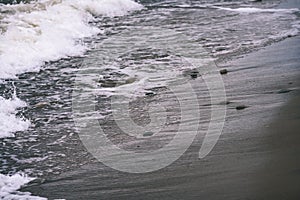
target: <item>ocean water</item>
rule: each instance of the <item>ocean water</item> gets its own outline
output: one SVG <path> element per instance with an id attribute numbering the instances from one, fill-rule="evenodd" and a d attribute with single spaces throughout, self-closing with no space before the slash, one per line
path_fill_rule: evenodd
<path id="1" fill-rule="evenodd" d="M 93 116 L 103 122 L 111 116 L 111 107 L 107 104 L 110 97 L 117 95 L 138 99 L 158 93 L 171 80 L 176 80 L 179 75 L 193 70 L 188 61 L 183 61 L 182 57 L 197 54 L 201 56 L 200 66 L 213 62 L 217 64 L 239 57 L 290 37 L 298 36 L 300 25 L 298 8 L 277 8 L 279 1 L 275 0 L 265 1 L 251 1 L 235 0 L 231 1 L 215 0 L 210 1 L 178 0 L 141 0 L 137 2 L 130 0 L 39 0 L 27 2 L 0 1 L 0 73 L 0 198 L 9 199 L 44 199 L 17 191 L 21 186 L 33 180 L 40 181 L 94 161 L 93 157 L 83 147 L 74 124 L 72 108 L 72 97 L 77 73 L 85 66 L 87 72 L 97 72 L 97 81 L 90 84 L 97 85 L 99 108 Z M 111 139 L 117 143 L 122 143 L 118 134 L 112 134 Z M 107 129 L 114 124 L 106 123 Z"/>

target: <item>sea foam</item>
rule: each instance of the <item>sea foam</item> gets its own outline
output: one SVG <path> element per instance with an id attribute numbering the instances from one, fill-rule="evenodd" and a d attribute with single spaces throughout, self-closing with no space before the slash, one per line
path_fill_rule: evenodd
<path id="1" fill-rule="evenodd" d="M 9 200 L 13 200 L 17 199 L 22 200 L 45 200 L 46 198 L 32 196 L 29 192 L 17 192 L 17 190 L 21 188 L 21 186 L 26 184 L 35 179 L 33 178 L 31 178 L 26 175 L 21 173 L 16 173 L 18 174 L 10 175 L 6 175 L 0 174 L 0 199 Z"/>
<path id="2" fill-rule="evenodd" d="M 85 45 L 80 42 L 80 39 L 92 36 L 101 32 L 101 27 L 92 26 L 89 22 L 93 21 L 95 16 L 104 16 L 111 17 L 124 15 L 131 11 L 142 9 L 142 5 L 130 0 L 53 0 L 49 1 L 41 0 L 40 1 L 28 4 L 6 5 L 0 5 L 1 12 L 0 17 L 0 78 L 15 78 L 17 74 L 32 71 L 38 71 L 45 62 L 57 60 L 65 57 L 82 55 L 87 49 Z"/>
<path id="3" fill-rule="evenodd" d="M 10 137 L 14 137 L 14 132 L 27 130 L 30 125 L 29 121 L 16 116 L 17 110 L 18 108 L 25 107 L 26 103 L 18 98 L 15 93 L 11 99 L 6 99 L 0 96 L 0 138 Z"/>

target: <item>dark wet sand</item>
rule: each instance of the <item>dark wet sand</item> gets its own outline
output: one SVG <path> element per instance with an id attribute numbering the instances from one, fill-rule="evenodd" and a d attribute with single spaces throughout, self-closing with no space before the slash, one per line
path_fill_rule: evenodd
<path id="1" fill-rule="evenodd" d="M 77 199 L 299 199 L 300 195 L 299 187 L 300 183 L 300 147 L 299 143 L 300 117 L 299 103 L 300 97 L 299 87 L 300 51 L 300 37 L 295 37 L 284 41 L 225 65 L 229 71 L 228 75 L 223 76 L 226 86 L 228 98 L 232 103 L 228 105 L 228 111 L 224 131 L 217 145 L 209 155 L 200 161 L 197 157 L 201 143 L 197 142 L 177 161 L 170 166 L 159 171 L 146 174 L 129 174 L 115 171 L 104 166 L 101 163 L 86 165 L 80 169 L 63 174 L 50 180 L 46 180 L 43 184 L 33 185 L 23 189 L 34 194 L 52 199 L 56 198 Z M 239 105 L 250 106 L 244 110 L 237 111 L 235 107 Z"/>
<path id="2" fill-rule="evenodd" d="M 202 160 L 198 160 L 198 152 L 202 142 L 196 141 L 180 159 L 168 167 L 155 172 L 144 174 L 131 174 L 119 172 L 106 167 L 102 163 L 86 165 L 81 168 L 50 179 L 41 184 L 28 186 L 24 191 L 29 191 L 36 195 L 47 197 L 51 199 L 59 198 L 74 199 L 220 199 L 300 199 L 300 112 L 299 108 L 300 96 L 299 84 L 300 70 L 300 37 L 294 37 L 270 46 L 262 50 L 248 55 L 243 58 L 225 64 L 220 68 L 227 68 L 229 73 L 223 77 L 229 102 L 227 116 L 223 133 L 217 144 L 211 153 Z M 238 105 L 247 105 L 245 110 L 235 110 Z"/>
<path id="3" fill-rule="evenodd" d="M 261 186 L 259 192 L 266 195 L 269 199 L 300 199 L 300 147 L 299 143 L 300 139 L 300 109 L 299 105 L 300 101 L 300 93 L 299 92 L 289 101 L 287 105 L 280 109 L 277 119 L 270 124 L 270 127 L 265 130 L 266 134 L 269 134 L 269 139 L 266 138 L 266 142 L 270 143 L 270 160 L 266 163 L 261 172 L 262 174 L 260 179 L 262 180 L 257 186 Z"/>

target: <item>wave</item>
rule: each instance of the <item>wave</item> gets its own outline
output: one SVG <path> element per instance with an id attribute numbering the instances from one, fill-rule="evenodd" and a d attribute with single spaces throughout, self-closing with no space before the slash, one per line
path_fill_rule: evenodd
<path id="1" fill-rule="evenodd" d="M 97 27 L 90 24 L 95 18 L 95 16 L 105 16 L 109 17 L 126 15 L 129 12 L 142 9 L 142 5 L 130 0 L 46 0 L 41 0 L 37 2 L 27 4 L 5 5 L 0 5 L 1 12 L 0 17 L 0 78 L 4 79 L 11 78 L 16 78 L 16 75 L 22 73 L 30 71 L 38 71 L 45 62 L 57 60 L 65 57 L 82 55 L 88 48 L 79 40 L 102 32 L 101 27 Z"/>

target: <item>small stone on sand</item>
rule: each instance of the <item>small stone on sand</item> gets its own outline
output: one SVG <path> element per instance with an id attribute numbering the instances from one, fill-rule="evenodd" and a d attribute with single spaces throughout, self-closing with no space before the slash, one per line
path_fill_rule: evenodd
<path id="1" fill-rule="evenodd" d="M 145 95 L 148 96 L 155 96 L 157 94 L 155 92 L 149 91 L 150 92 L 146 92 Z"/>
<path id="2" fill-rule="evenodd" d="M 292 92 L 291 91 L 290 89 L 282 89 L 280 90 L 276 93 L 280 94 Z"/>
<path id="3" fill-rule="evenodd" d="M 222 69 L 221 71 L 220 69 L 220 74 L 223 75 L 228 73 L 227 69 Z"/>
<path id="4" fill-rule="evenodd" d="M 190 78 L 196 79 L 198 76 L 199 72 L 193 71 L 195 72 L 191 72 L 190 76 L 192 77 Z"/>
<path id="5" fill-rule="evenodd" d="M 247 108 L 248 107 L 244 105 L 240 105 L 236 107 L 236 110 L 242 110 Z"/>

